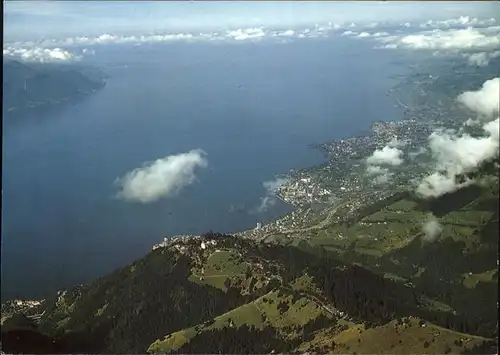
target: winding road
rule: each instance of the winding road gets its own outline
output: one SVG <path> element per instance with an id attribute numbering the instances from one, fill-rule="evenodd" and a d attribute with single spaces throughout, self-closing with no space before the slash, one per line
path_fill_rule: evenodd
<path id="1" fill-rule="evenodd" d="M 324 229 L 328 225 L 332 223 L 332 220 L 338 210 L 339 209 L 345 206 L 349 203 L 353 203 L 356 201 L 361 199 L 364 196 L 362 195 L 356 199 L 349 199 L 342 202 L 330 210 L 326 218 L 317 224 L 309 227 L 303 228 L 289 229 L 280 231 L 279 233 L 286 234 L 291 234 L 307 232 L 313 230 Z M 273 233 L 268 233 L 259 240 L 264 241 L 268 238 L 276 234 L 276 232 L 271 232 Z"/>

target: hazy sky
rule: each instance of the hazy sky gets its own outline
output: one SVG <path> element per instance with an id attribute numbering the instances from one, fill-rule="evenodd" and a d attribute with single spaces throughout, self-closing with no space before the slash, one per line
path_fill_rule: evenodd
<path id="1" fill-rule="evenodd" d="M 475 2 L 440 2 L 436 3 L 400 2 L 366 2 L 354 3 L 305 1 L 301 2 L 262 2 L 258 1 L 246 2 L 139 2 L 125 1 L 121 2 L 91 1 L 4 1 L 4 35 L 6 40 L 19 38 L 26 39 L 37 39 L 41 37 L 60 37 L 70 35 L 93 35 L 106 33 L 119 34 L 127 34 L 154 31 L 193 31 L 207 29 L 221 29 L 257 26 L 271 26 L 285 28 L 328 22 L 336 23 L 355 22 L 407 21 L 427 19 L 447 19 L 460 16 L 472 16 L 491 17 L 495 14 L 500 14 L 500 7 L 497 3 Z"/>

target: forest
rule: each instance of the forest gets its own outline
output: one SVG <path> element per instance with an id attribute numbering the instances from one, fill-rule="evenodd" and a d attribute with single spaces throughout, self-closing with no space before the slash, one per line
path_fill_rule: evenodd
<path id="1" fill-rule="evenodd" d="M 229 247 L 240 251 L 246 260 L 263 259 L 276 265 L 276 271 L 282 279 L 282 285 L 271 283 L 253 293 L 243 295 L 238 287 L 227 281 L 227 292 L 208 285 L 198 284 L 188 280 L 195 258 L 166 249 L 158 249 L 127 267 L 118 270 L 87 285 L 68 291 L 65 295 L 66 306 L 61 306 L 60 295 L 55 295 L 38 310 L 47 312 L 38 325 L 21 316 L 11 318 L 2 328 L 2 346 L 6 352 L 19 353 L 30 343 L 36 342 L 38 349 L 27 349 L 32 353 L 143 353 L 151 343 L 173 332 L 200 324 L 213 322 L 214 317 L 254 300 L 272 290 L 286 285 L 306 273 L 312 276 L 323 297 L 337 309 L 346 313 L 353 319 L 364 323 L 367 327 L 385 324 L 394 319 L 409 316 L 419 317 L 444 327 L 462 332 L 493 338 L 497 336 L 497 318 L 490 306 L 492 299 L 477 299 L 484 309 L 461 307 L 454 313 L 435 310 L 422 306 L 421 297 L 428 295 L 450 300 L 458 289 L 445 287 L 429 289 L 425 283 L 411 287 L 384 277 L 360 266 L 346 264 L 321 247 L 297 247 L 260 243 L 210 231 L 201 237 L 207 239 L 216 239 L 220 248 Z M 201 353 L 208 348 L 227 353 L 291 352 L 295 343 L 285 339 L 272 328 L 256 329 L 247 326 L 239 328 L 225 328 L 202 333 L 179 349 L 178 353 Z M 334 324 L 327 319 L 320 318 L 302 328 L 302 340 L 307 339 L 316 329 Z M 436 254 L 429 253 L 427 263 L 448 264 L 453 261 Z M 199 240 L 187 242 L 191 248 L 198 248 Z M 280 312 L 284 312 L 288 306 L 279 304 Z M 497 295 L 488 288 L 484 294 Z"/>

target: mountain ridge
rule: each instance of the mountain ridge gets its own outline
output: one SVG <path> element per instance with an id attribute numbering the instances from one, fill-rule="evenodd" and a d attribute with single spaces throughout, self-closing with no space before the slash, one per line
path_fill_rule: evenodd
<path id="1" fill-rule="evenodd" d="M 36 301 L 13 300 L 2 304 L 2 349 L 7 352 L 94 353 L 200 353 L 209 349 L 223 353 L 370 352 L 375 338 L 378 351 L 385 353 L 401 352 L 409 345 L 411 353 L 467 353 L 495 349 L 497 335 L 499 196 L 497 164 L 475 172 L 476 183 L 436 198 L 423 199 L 411 192 L 394 191 L 393 195 L 361 208 L 349 218 L 335 221 L 327 219 L 316 229 L 300 229 L 291 239 L 238 237 L 210 231 L 202 235 L 179 237 L 155 246 L 146 256 L 86 284 L 58 292 L 47 299 Z M 431 214 L 440 226 L 439 234 L 428 240 L 422 226 Z M 31 341 L 38 343 L 36 349 L 25 347 Z"/>
<path id="2" fill-rule="evenodd" d="M 71 64 L 35 63 L 28 64 L 13 60 L 5 60 L 3 64 L 3 115 L 20 115 L 39 109 L 46 109 L 65 104 L 75 103 L 96 91 L 103 88 L 106 84 L 105 80 L 106 76 L 97 69 L 88 66 Z"/>
<path id="3" fill-rule="evenodd" d="M 406 260 L 403 268 L 392 267 L 393 275 L 375 266 L 351 245 L 341 257 L 335 250 L 303 240 L 295 245 L 285 245 L 275 242 L 269 243 L 212 232 L 195 237 L 179 239 L 170 244 L 157 248 L 131 264 L 85 285 L 61 292 L 48 299 L 16 311 L 15 300 L 2 305 L 2 314 L 23 314 L 37 319 L 36 331 L 53 340 L 61 352 L 124 353 L 196 353 L 208 348 L 215 351 L 240 353 L 303 352 L 367 352 L 373 337 L 380 338 L 379 350 L 383 352 L 398 352 L 411 343 L 413 354 L 428 351 L 462 353 L 490 348 L 496 344 L 497 329 L 496 308 L 498 270 L 488 274 L 487 269 L 495 270 L 498 241 L 498 206 L 491 203 L 499 194 L 486 187 L 464 189 L 421 206 L 443 214 L 443 219 L 465 204 L 449 204 L 450 201 L 468 200 L 466 206 L 493 211 L 490 216 L 478 229 L 483 246 L 468 256 L 462 252 L 463 242 L 450 236 L 430 244 L 422 244 L 417 234 L 411 243 L 389 252 L 386 257 L 375 258 L 380 264 Z M 407 276 L 410 264 L 416 262 L 424 267 L 416 265 L 420 275 Z M 390 206 L 403 203 L 408 195 L 399 200 L 386 202 Z M 16 349 L 3 341 L 6 350 Z M 371 217 L 380 211 L 367 211 Z M 471 271 L 462 276 L 464 268 Z M 31 328 L 22 332 L 35 332 Z"/>

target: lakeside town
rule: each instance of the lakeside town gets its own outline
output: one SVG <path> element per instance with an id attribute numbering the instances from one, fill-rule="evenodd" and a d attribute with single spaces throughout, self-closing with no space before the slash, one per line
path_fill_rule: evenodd
<path id="1" fill-rule="evenodd" d="M 432 76 L 432 65 L 428 66 L 424 63 L 422 67 L 415 69 L 415 73 L 399 78 L 399 82 L 386 93 L 392 97 L 395 104 L 402 112 L 402 119 L 393 121 L 379 121 L 372 124 L 370 133 L 334 141 L 311 145 L 325 156 L 326 162 L 318 166 L 292 171 L 279 179 L 280 183 L 274 190 L 274 197 L 294 207 L 293 211 L 267 224 L 257 223 L 254 229 L 233 233 L 235 236 L 260 240 L 272 240 L 273 235 L 292 236 L 293 234 L 351 218 L 363 207 L 415 188 L 417 182 L 428 173 L 432 157 L 426 148 L 430 134 L 439 128 L 459 129 L 462 122 L 467 121 L 467 115 L 456 102 L 456 91 L 455 78 L 458 74 L 467 76 L 469 80 L 480 83 L 484 75 L 472 72 L 462 73 L 463 67 L 454 67 L 450 72 Z M 385 166 L 369 163 L 374 153 L 388 148 L 397 149 L 399 153 L 397 162 Z M 177 236 L 154 246 L 156 247 L 179 242 L 200 236 Z"/>
<path id="2" fill-rule="evenodd" d="M 257 223 L 254 229 L 234 233 L 235 236 L 254 239 L 263 239 L 271 234 L 286 234 L 313 225 L 317 219 L 324 220 L 324 212 L 340 206 L 342 213 L 336 213 L 328 219 L 331 224 L 354 216 L 361 207 L 377 202 L 408 188 L 412 180 L 426 172 L 422 167 L 422 158 L 426 153 L 421 148 L 436 125 L 434 121 L 419 121 L 412 119 L 400 121 L 377 122 L 372 125 L 372 135 L 345 139 L 315 146 L 324 153 L 328 160 L 326 164 L 293 172 L 287 176 L 275 191 L 276 197 L 293 206 L 295 210 L 268 224 Z M 393 168 L 397 174 L 393 173 L 382 183 L 366 172 L 366 160 L 376 149 L 380 149 L 392 141 L 408 158 L 401 165 Z M 201 236 L 183 235 L 164 239 L 161 243 L 154 245 L 153 249 L 181 243 Z M 362 193 L 363 199 L 358 198 Z"/>

